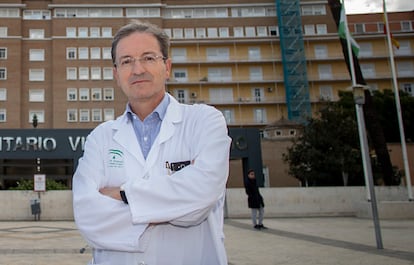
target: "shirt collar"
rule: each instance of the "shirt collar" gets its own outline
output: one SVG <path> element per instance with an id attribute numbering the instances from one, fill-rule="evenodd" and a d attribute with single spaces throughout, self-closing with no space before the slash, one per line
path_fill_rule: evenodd
<path id="1" fill-rule="evenodd" d="M 159 115 L 157 116 L 161 119 L 159 120 L 163 120 L 165 116 L 167 108 L 170 102 L 170 100 L 169 95 L 168 97 L 166 92 L 163 99 L 150 115 L 148 115 L 148 117 L 155 113 Z M 129 102 L 126 107 L 126 111 L 131 122 L 132 120 L 133 122 L 133 116 L 136 115 L 131 109 Z"/>

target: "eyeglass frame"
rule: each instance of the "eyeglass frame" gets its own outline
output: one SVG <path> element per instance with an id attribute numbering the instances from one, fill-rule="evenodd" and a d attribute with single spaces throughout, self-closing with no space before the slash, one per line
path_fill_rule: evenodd
<path id="1" fill-rule="evenodd" d="M 162 59 L 165 62 L 168 58 L 161 55 L 146 54 L 139 57 L 135 57 L 127 56 L 121 58 L 120 62 L 114 64 L 115 67 L 119 69 L 129 69 L 133 67 L 131 66 L 135 66 L 138 60 L 141 65 L 141 66 L 145 67 L 149 65 L 152 65 L 156 63 L 158 59 Z M 122 61 L 127 59 L 131 60 L 131 62 L 127 64 L 122 64 Z"/>

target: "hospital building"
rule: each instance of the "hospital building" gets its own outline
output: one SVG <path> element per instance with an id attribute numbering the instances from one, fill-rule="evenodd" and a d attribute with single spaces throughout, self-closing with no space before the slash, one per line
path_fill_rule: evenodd
<path id="1" fill-rule="evenodd" d="M 104 121 L 113 119 L 125 112 L 126 98 L 114 81 L 111 54 L 111 39 L 119 28 L 135 18 L 160 25 L 171 38 L 170 56 L 173 62 L 172 72 L 166 88 L 178 101 L 189 104 L 202 103 L 213 105 L 223 113 L 229 128 L 256 128 L 261 137 L 277 141 L 294 137 L 297 133 L 297 126 L 317 111 L 322 102 L 339 100 L 338 91 L 349 89 L 351 83 L 335 23 L 327 0 L 249 0 L 207 1 L 159 0 L 153 1 L 127 0 L 113 1 L 105 0 L 73 1 L 55 0 L 0 0 L 0 186 L 5 187 L 22 177 L 41 171 L 56 179 L 70 181 L 86 132 Z M 389 54 L 382 13 L 348 15 L 349 29 L 360 46 L 359 59 L 364 76 L 371 90 L 393 89 Z M 388 13 L 391 32 L 399 44 L 399 48 L 393 47 L 399 89 L 414 95 L 414 11 Z M 275 162 L 267 161 L 264 170 L 268 184 L 279 186 L 295 186 L 294 179 L 286 182 L 277 180 L 283 172 L 275 168 L 287 168 L 281 161 Z M 240 182 L 234 179 L 242 171 L 232 170 L 229 180 L 230 185 L 238 186 Z M 279 130 L 277 124 L 287 120 L 293 125 Z M 32 123 L 37 117 L 37 127 Z M 273 126 L 276 130 L 264 130 Z"/>

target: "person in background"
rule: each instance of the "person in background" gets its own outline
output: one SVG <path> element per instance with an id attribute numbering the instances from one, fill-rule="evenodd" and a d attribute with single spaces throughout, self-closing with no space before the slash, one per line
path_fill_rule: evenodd
<path id="1" fill-rule="evenodd" d="M 128 99 L 125 112 L 115 120 L 102 123 L 88 135 L 84 148 L 84 154 L 80 159 L 73 178 L 73 202 L 75 222 L 80 232 L 92 249 L 93 259 L 89 264 L 133 265 L 227 265 L 223 229 L 223 210 L 225 191 L 229 170 L 229 154 L 231 139 L 222 113 L 211 106 L 181 104 L 166 92 L 165 84 L 171 73 L 172 62 L 168 56 L 169 39 L 163 30 L 155 25 L 133 20 L 115 34 L 112 44 L 113 73 L 118 85 Z"/>
<path id="2" fill-rule="evenodd" d="M 264 211 L 264 201 L 261 195 L 258 187 L 256 181 L 255 173 L 253 169 L 249 169 L 247 174 L 247 178 L 245 180 L 245 190 L 248 197 L 248 206 L 251 210 L 251 218 L 254 228 L 259 230 L 268 228 L 263 225 Z"/>

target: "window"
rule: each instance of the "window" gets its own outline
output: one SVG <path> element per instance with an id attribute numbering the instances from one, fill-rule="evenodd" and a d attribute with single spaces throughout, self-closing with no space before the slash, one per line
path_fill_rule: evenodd
<path id="1" fill-rule="evenodd" d="M 266 37 L 267 35 L 267 28 L 264 26 L 258 26 L 257 29 L 257 36 L 262 37 Z"/>
<path id="2" fill-rule="evenodd" d="M 111 38 L 112 36 L 112 28 L 110 27 L 103 27 L 102 30 L 102 37 Z"/>
<path id="3" fill-rule="evenodd" d="M 186 48 L 172 48 L 171 51 L 171 55 L 172 59 L 174 62 L 179 61 L 186 61 L 187 56 L 187 52 Z"/>
<path id="4" fill-rule="evenodd" d="M 79 100 L 82 101 L 89 101 L 89 88 L 80 88 L 79 91 Z"/>
<path id="5" fill-rule="evenodd" d="M 102 48 L 102 57 L 103 59 L 107 59 L 111 60 L 112 59 L 111 54 L 111 48 L 109 47 L 106 47 Z"/>
<path id="6" fill-rule="evenodd" d="M 256 60 L 261 59 L 261 52 L 260 47 L 248 47 L 248 56 L 249 60 Z"/>
<path id="7" fill-rule="evenodd" d="M 245 29 L 246 33 L 246 37 L 255 37 L 256 35 L 256 28 L 254 27 L 246 27 Z"/>
<path id="8" fill-rule="evenodd" d="M 332 86 L 328 85 L 324 85 L 320 86 L 320 97 L 322 100 L 326 100 L 330 101 L 333 100 L 333 95 Z"/>
<path id="9" fill-rule="evenodd" d="M 195 37 L 195 33 L 193 28 L 185 28 L 184 31 L 184 35 L 186 39 L 191 39 Z"/>
<path id="10" fill-rule="evenodd" d="M 259 67 L 249 67 L 249 76 L 250 80 L 260 81 L 264 80 L 263 79 L 262 67 L 258 66 Z"/>
<path id="11" fill-rule="evenodd" d="M 44 102 L 45 100 L 45 93 L 44 89 L 29 89 L 29 102 Z"/>
<path id="12" fill-rule="evenodd" d="M 219 30 L 219 35 L 221 38 L 225 38 L 229 37 L 229 28 L 227 27 L 220 27 Z"/>
<path id="13" fill-rule="evenodd" d="M 30 110 L 29 113 L 29 118 L 28 122 L 31 123 L 33 122 L 33 118 L 35 114 L 37 117 L 38 123 L 44 123 L 45 121 L 44 110 Z"/>
<path id="14" fill-rule="evenodd" d="M 412 61 L 401 61 L 396 63 L 397 69 L 397 73 L 399 77 L 410 77 L 414 76 L 414 66 Z"/>
<path id="15" fill-rule="evenodd" d="M 0 17 L 8 18 L 9 17 L 19 17 L 20 15 L 19 8 L 1 8 L 0 11 Z"/>
<path id="16" fill-rule="evenodd" d="M 256 108 L 252 111 L 254 111 L 254 121 L 257 123 L 265 123 L 267 120 L 266 114 L 266 110 L 262 108 Z"/>
<path id="17" fill-rule="evenodd" d="M 0 48 L 0 59 L 7 59 L 7 48 Z"/>
<path id="18" fill-rule="evenodd" d="M 211 102 L 214 103 L 229 103 L 234 102 L 233 95 L 233 89 L 231 88 L 213 88 L 209 89 L 209 97 Z"/>
<path id="19" fill-rule="evenodd" d="M 178 90 L 174 90 L 174 96 L 177 100 L 178 101 L 181 103 L 186 103 L 188 100 L 188 91 L 185 89 L 176 89 Z"/>
<path id="20" fill-rule="evenodd" d="M 183 37 L 183 29 L 181 28 L 174 28 L 173 31 L 173 38 L 180 39 L 184 38 Z"/>
<path id="21" fill-rule="evenodd" d="M 187 74 L 187 70 L 185 69 L 174 69 L 172 74 L 173 78 L 173 81 L 183 82 L 187 82 L 188 81 Z"/>
<path id="22" fill-rule="evenodd" d="M 364 24 L 360 24 L 358 23 L 354 25 L 355 33 L 360 34 L 365 32 L 365 26 Z"/>
<path id="23" fill-rule="evenodd" d="M 410 31 L 412 30 L 412 26 L 411 21 L 401 21 L 401 30 L 404 31 Z"/>
<path id="24" fill-rule="evenodd" d="M 399 41 L 400 46 L 399 49 L 394 49 L 396 55 L 411 55 L 411 45 L 410 41 L 406 40 L 403 40 Z"/>
<path id="25" fill-rule="evenodd" d="M 364 77 L 370 78 L 374 78 L 376 75 L 375 69 L 375 65 L 372 63 L 362 63 L 360 64 L 362 73 Z"/>
<path id="26" fill-rule="evenodd" d="M 7 72 L 6 68 L 0 68 L 0 80 L 6 80 L 7 78 Z"/>
<path id="27" fill-rule="evenodd" d="M 29 32 L 29 38 L 32 39 L 43 39 L 44 37 L 44 29 L 30 29 Z"/>
<path id="28" fill-rule="evenodd" d="M 402 90 L 403 90 L 412 96 L 414 96 L 414 83 L 403 83 L 402 86 Z"/>
<path id="29" fill-rule="evenodd" d="M 314 46 L 315 58 L 322 59 L 327 58 L 328 56 L 327 46 L 325 45 L 316 45 Z"/>
<path id="30" fill-rule="evenodd" d="M 255 102 L 262 102 L 264 99 L 264 89 L 262 88 L 253 88 L 252 91 L 252 97 Z"/>
<path id="31" fill-rule="evenodd" d="M 89 80 L 89 68 L 87 67 L 79 67 L 79 80 Z"/>
<path id="32" fill-rule="evenodd" d="M 384 33 L 384 27 L 385 27 L 383 22 L 378 22 L 377 25 L 377 32 L 382 33 Z"/>
<path id="33" fill-rule="evenodd" d="M 73 67 L 68 67 L 66 71 L 67 73 L 67 80 L 77 80 L 77 68 Z"/>
<path id="34" fill-rule="evenodd" d="M 77 36 L 76 33 L 76 28 L 74 27 L 67 27 L 66 30 L 66 37 L 71 38 L 75 38 Z"/>
<path id="35" fill-rule="evenodd" d="M 362 57 L 372 57 L 372 43 L 368 42 L 362 42 L 357 44 L 359 44 L 359 56 Z"/>
<path id="36" fill-rule="evenodd" d="M 45 59 L 45 50 L 43 49 L 30 49 L 29 52 L 29 60 L 32 61 L 44 61 Z"/>
<path id="37" fill-rule="evenodd" d="M 75 88 L 67 88 L 67 101 L 76 101 L 77 99 L 77 89 Z"/>
<path id="38" fill-rule="evenodd" d="M 99 38 L 100 36 L 100 28 L 98 27 L 91 27 L 90 30 L 90 37 L 95 38 Z"/>
<path id="39" fill-rule="evenodd" d="M 206 29 L 204 28 L 196 28 L 196 37 L 199 38 L 205 38 L 206 36 Z"/>
<path id="40" fill-rule="evenodd" d="M 6 109 L 0 109 L 0 122 L 6 122 L 7 120 L 7 114 Z"/>
<path id="41" fill-rule="evenodd" d="M 104 67 L 103 70 L 103 79 L 106 80 L 113 80 L 113 71 L 111 70 L 114 70 L 110 67 Z"/>
<path id="42" fill-rule="evenodd" d="M 0 101 L 6 101 L 7 99 L 7 89 L 5 88 L 0 88 Z"/>
<path id="43" fill-rule="evenodd" d="M 278 27 L 276 26 L 269 26 L 269 34 L 272 36 L 278 36 Z"/>
<path id="44" fill-rule="evenodd" d="M 332 73 L 332 69 L 331 65 L 318 65 L 318 71 L 320 80 L 321 79 L 331 79 L 333 78 Z"/>
<path id="45" fill-rule="evenodd" d="M 93 101 L 101 101 L 102 99 L 102 89 L 100 88 L 92 88 L 91 91 L 91 97 Z"/>
<path id="46" fill-rule="evenodd" d="M 68 47 L 67 49 L 66 47 L 66 59 L 69 60 L 75 60 L 77 56 L 76 57 L 76 53 L 77 49 L 72 47 Z"/>
<path id="47" fill-rule="evenodd" d="M 94 80 L 101 80 L 101 68 L 99 67 L 92 67 L 91 70 L 91 79 Z"/>
<path id="48" fill-rule="evenodd" d="M 104 88 L 103 94 L 105 102 L 106 101 L 113 101 L 114 99 L 114 89 L 112 88 Z"/>
<path id="49" fill-rule="evenodd" d="M 51 11 L 47 10 L 24 10 L 23 13 L 23 19 L 41 20 L 46 19 L 50 19 L 51 17 Z"/>
<path id="50" fill-rule="evenodd" d="M 78 37 L 83 38 L 89 37 L 88 36 L 88 30 L 90 30 L 86 27 L 79 27 L 78 30 Z"/>
<path id="51" fill-rule="evenodd" d="M 101 51 L 100 47 L 94 47 L 90 48 L 91 59 L 101 59 Z"/>
<path id="52" fill-rule="evenodd" d="M 327 25 L 325 24 L 317 24 L 316 27 L 316 31 L 318 35 L 326 35 L 327 33 Z"/>
<path id="53" fill-rule="evenodd" d="M 232 69 L 230 68 L 208 68 L 208 80 L 211 81 L 232 81 Z"/>
<path id="54" fill-rule="evenodd" d="M 207 60 L 210 61 L 228 61 L 230 56 L 230 53 L 229 48 L 207 48 L 206 52 L 207 54 Z"/>
<path id="55" fill-rule="evenodd" d="M 326 14 L 326 10 L 325 5 L 305 5 L 303 6 L 302 7 L 302 14 L 303 16 L 312 15 L 324 15 Z"/>
<path id="56" fill-rule="evenodd" d="M 222 112 L 227 124 L 230 124 L 234 123 L 234 110 L 230 109 L 226 109 L 222 110 Z"/>
<path id="57" fill-rule="evenodd" d="M 310 24 L 306 25 L 304 25 L 304 31 L 305 35 L 315 35 L 316 33 L 315 34 L 315 29 L 314 25 Z"/>
<path id="58" fill-rule="evenodd" d="M 78 49 L 79 53 L 79 59 L 89 59 L 89 48 L 87 47 L 81 47 Z"/>
<path id="59" fill-rule="evenodd" d="M 29 69 L 29 81 L 45 81 L 45 73 L 44 69 Z"/>
<path id="60" fill-rule="evenodd" d="M 79 112 L 79 121 L 82 122 L 89 122 L 90 120 L 90 110 L 88 109 L 80 109 Z"/>
<path id="61" fill-rule="evenodd" d="M 98 122 L 102 121 L 102 110 L 100 109 L 93 109 L 91 110 L 92 114 L 92 121 L 94 122 Z"/>
<path id="62" fill-rule="evenodd" d="M 8 35 L 8 31 L 7 33 L 8 29 L 7 27 L 0 27 L 0 37 L 7 37 Z"/>
<path id="63" fill-rule="evenodd" d="M 78 118 L 76 117 L 78 117 L 77 113 L 77 109 L 68 109 L 67 112 L 67 121 L 70 122 L 77 122 Z"/>
<path id="64" fill-rule="evenodd" d="M 114 109 L 104 109 L 104 121 L 113 120 L 115 119 L 115 116 Z"/>
<path id="65" fill-rule="evenodd" d="M 210 28 L 207 28 L 208 37 L 211 38 L 217 38 L 218 36 L 217 28 L 212 27 L 208 27 Z"/>
<path id="66" fill-rule="evenodd" d="M 234 33 L 234 37 L 244 37 L 244 32 L 243 27 L 234 27 L 233 29 Z"/>

